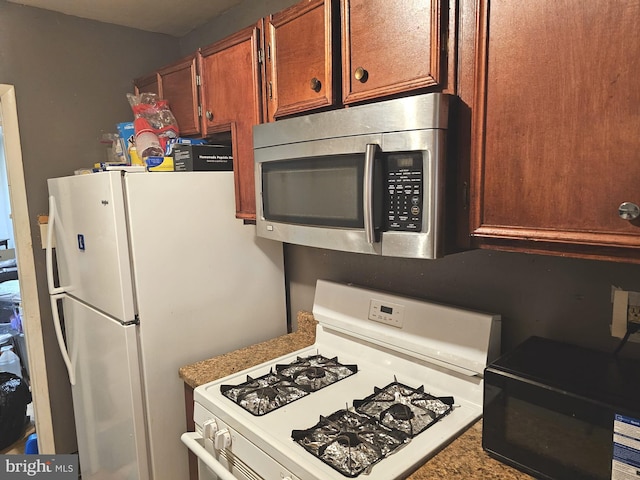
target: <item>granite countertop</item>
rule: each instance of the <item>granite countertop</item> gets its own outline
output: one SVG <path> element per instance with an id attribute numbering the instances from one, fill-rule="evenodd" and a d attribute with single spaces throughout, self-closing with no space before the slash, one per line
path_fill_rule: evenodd
<path id="1" fill-rule="evenodd" d="M 517 480 L 531 479 L 533 478 L 488 456 L 481 447 L 482 429 L 482 421 L 479 420 L 406 479 L 411 480 L 432 480 L 436 479 L 459 480 L 477 479 L 486 480 L 494 479 Z M 297 316 L 298 328 L 296 332 L 282 336 L 248 347 L 179 368 L 180 378 L 192 388 L 254 366 L 313 344 L 315 340 L 315 330 L 317 323 L 310 312 L 299 312 Z"/>
<path id="2" fill-rule="evenodd" d="M 315 331 L 317 323 L 310 312 L 299 312 L 297 316 L 298 328 L 296 332 L 278 337 L 270 340 L 185 366 L 179 368 L 179 376 L 185 383 L 193 388 L 209 382 L 252 367 L 311 345 L 315 342 Z"/>

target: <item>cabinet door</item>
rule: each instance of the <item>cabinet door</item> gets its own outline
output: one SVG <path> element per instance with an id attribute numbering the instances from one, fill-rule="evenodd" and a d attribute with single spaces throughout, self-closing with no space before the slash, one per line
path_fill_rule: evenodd
<path id="1" fill-rule="evenodd" d="M 640 138 L 638 134 L 640 97 L 640 38 L 637 33 L 640 4 L 637 0 L 598 0 L 582 1 L 531 0 L 523 3 L 506 0 L 481 0 L 478 11 L 481 29 L 478 33 L 476 84 L 477 91 L 474 109 L 472 173 L 472 234 L 480 245 L 529 251 L 544 251 L 557 254 L 640 262 L 640 222 L 619 217 L 619 206 L 627 201 L 640 205 Z"/>
<path id="2" fill-rule="evenodd" d="M 143 93 L 154 93 L 161 97 L 160 92 L 159 79 L 157 73 L 154 73 L 138 78 L 134 80 L 134 91 L 136 95 Z"/>
<path id="3" fill-rule="evenodd" d="M 386 0 L 341 0 L 343 60 L 343 100 L 346 104 L 423 88 L 441 85 L 444 66 L 442 48 L 443 26 L 447 25 L 447 10 L 441 7 L 442 0 L 408 0 L 401 2 L 390 2 Z"/>
<path id="4" fill-rule="evenodd" d="M 200 134 L 200 122 L 198 112 L 198 92 L 196 62 L 196 53 L 160 70 L 159 69 L 158 76 L 163 99 L 167 100 L 170 108 L 177 121 L 181 136 L 197 135 Z"/>
<path id="5" fill-rule="evenodd" d="M 268 116 L 270 121 L 288 115 L 312 110 L 333 105 L 335 100 L 334 83 L 334 62 L 339 59 L 338 51 L 334 56 L 334 45 L 338 45 L 339 38 L 334 38 L 336 30 L 332 24 L 337 17 L 337 0 L 305 0 L 293 6 L 273 15 L 268 18 L 266 46 L 267 68 Z"/>
<path id="6" fill-rule="evenodd" d="M 221 133 L 230 133 L 232 142 L 236 192 L 236 217 L 248 220 L 254 220 L 256 207 L 255 202 L 253 146 L 253 126 L 263 121 L 263 87 L 261 65 L 258 54 L 262 49 L 262 20 L 254 26 L 246 28 L 229 37 L 201 50 L 200 65 L 202 102 L 204 114 L 202 123 L 204 136 L 210 136 Z"/>

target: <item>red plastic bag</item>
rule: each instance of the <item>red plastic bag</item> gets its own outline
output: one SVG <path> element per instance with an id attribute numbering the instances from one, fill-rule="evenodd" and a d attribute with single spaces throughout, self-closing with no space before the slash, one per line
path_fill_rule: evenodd
<path id="1" fill-rule="evenodd" d="M 156 93 L 143 93 L 139 95 L 127 94 L 127 98 L 134 114 L 135 143 L 138 153 L 143 160 L 149 157 L 163 157 L 168 139 L 179 137 L 179 131 L 176 119 L 170 109 L 167 101 L 159 99 Z"/>

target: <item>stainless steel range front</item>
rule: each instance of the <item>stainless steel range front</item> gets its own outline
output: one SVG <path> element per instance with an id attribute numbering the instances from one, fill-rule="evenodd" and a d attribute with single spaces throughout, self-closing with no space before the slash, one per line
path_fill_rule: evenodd
<path id="1" fill-rule="evenodd" d="M 185 433 L 181 440 L 199 457 L 199 479 L 294 480 L 355 478 L 366 474 L 370 480 L 386 480 L 403 478 L 422 464 L 440 448 L 482 415 L 483 368 L 499 354 L 501 317 L 321 280 L 317 283 L 313 314 L 318 322 L 315 345 L 196 388 L 194 412 L 196 432 Z"/>

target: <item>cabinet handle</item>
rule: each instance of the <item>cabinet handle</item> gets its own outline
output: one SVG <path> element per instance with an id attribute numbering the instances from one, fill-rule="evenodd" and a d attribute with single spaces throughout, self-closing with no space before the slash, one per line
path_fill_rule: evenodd
<path id="1" fill-rule="evenodd" d="M 362 67 L 357 67 L 354 73 L 354 75 L 355 79 L 363 83 L 367 81 L 368 77 L 368 72 Z"/>
<path id="2" fill-rule="evenodd" d="M 640 208 L 637 204 L 630 202 L 623 202 L 619 207 L 618 212 L 619 216 L 625 220 L 634 220 L 640 216 Z"/>
<path id="3" fill-rule="evenodd" d="M 206 116 L 207 120 L 212 121 L 214 116 L 213 117 L 213 113 L 210 111 L 206 111 Z"/>
<path id="4" fill-rule="evenodd" d="M 320 80 L 315 77 L 313 77 L 310 82 L 310 87 L 313 91 L 318 92 L 321 90 L 322 84 Z"/>

